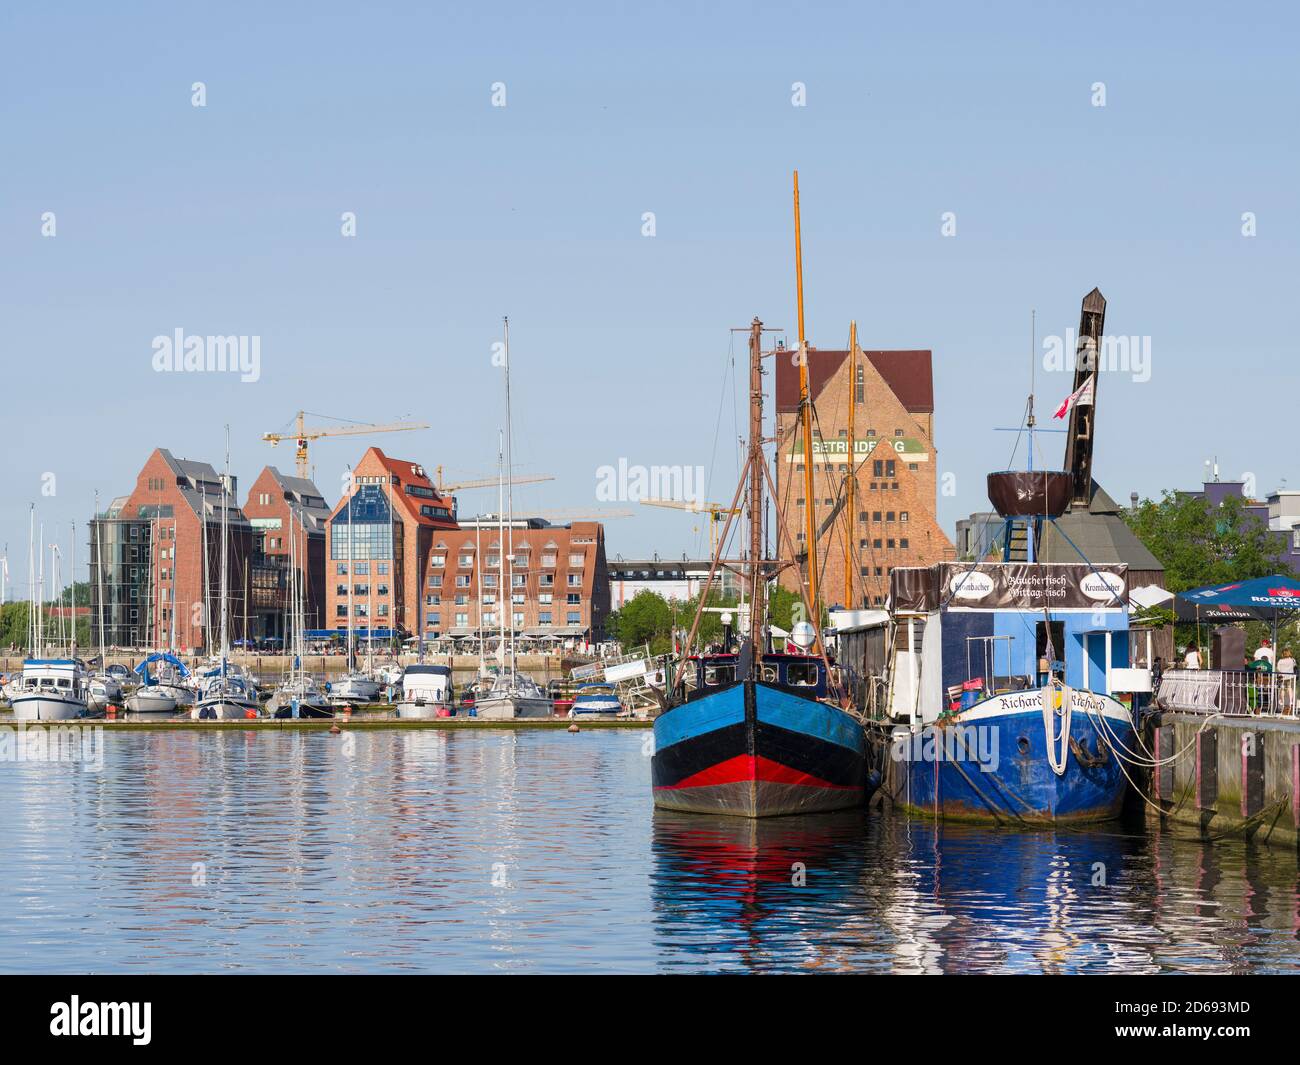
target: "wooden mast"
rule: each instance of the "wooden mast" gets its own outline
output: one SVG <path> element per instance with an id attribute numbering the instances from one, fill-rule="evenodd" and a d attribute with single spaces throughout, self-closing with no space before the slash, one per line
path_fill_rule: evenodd
<path id="1" fill-rule="evenodd" d="M 852 544 L 855 528 L 855 505 L 854 494 L 856 483 L 856 461 L 855 428 L 858 352 L 856 323 L 854 319 L 850 329 L 848 447 L 846 494 L 846 513 L 844 539 L 844 608 L 850 610 L 856 608 L 853 593 L 853 557 Z"/>
<path id="2" fill-rule="evenodd" d="M 762 449 L 763 441 L 763 389 L 761 359 L 762 323 L 756 315 L 751 324 L 749 343 L 750 371 L 749 481 L 750 564 L 751 568 L 750 613 L 749 635 L 754 663 L 757 663 L 766 649 L 763 637 L 765 608 L 765 577 L 762 564 L 763 483 L 761 474 L 763 459 Z"/>
<path id="3" fill-rule="evenodd" d="M 815 629 L 819 629 L 820 617 L 816 539 L 810 383 L 804 312 L 799 187 L 797 169 L 794 173 L 794 210 L 800 385 L 800 408 L 804 466 L 805 514 L 804 530 L 809 594 L 808 599 L 815 616 L 811 620 Z"/>

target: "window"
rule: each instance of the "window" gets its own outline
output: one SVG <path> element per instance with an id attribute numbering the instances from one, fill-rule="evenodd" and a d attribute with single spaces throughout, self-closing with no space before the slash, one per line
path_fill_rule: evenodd
<path id="1" fill-rule="evenodd" d="M 445 560 L 446 556 L 443 554 L 430 555 L 430 564 L 431 568 L 440 568 L 445 566 Z"/>
<path id="2" fill-rule="evenodd" d="M 525 587 L 526 579 L 525 575 L 517 574 L 512 574 L 511 583 L 512 587 Z"/>
<path id="3" fill-rule="evenodd" d="M 585 555 L 581 553 L 571 553 L 569 556 L 568 563 L 570 567 L 582 567 L 585 563 Z"/>
<path id="4" fill-rule="evenodd" d="M 580 605 L 580 595 L 576 593 L 569 593 L 566 600 L 568 605 Z"/>
<path id="5" fill-rule="evenodd" d="M 548 626 L 552 624 L 552 611 L 539 611 L 539 624 Z"/>
<path id="6" fill-rule="evenodd" d="M 341 576 L 346 576 L 348 573 L 348 568 L 346 563 L 339 563 L 336 568 L 336 575 Z"/>
<path id="7" fill-rule="evenodd" d="M 377 586 L 377 594 L 381 596 L 387 596 L 389 593 L 389 587 L 386 583 L 382 583 Z"/>
<path id="8" fill-rule="evenodd" d="M 889 538 L 886 543 L 887 549 L 894 549 L 895 545 L 895 541 L 893 538 Z"/>
<path id="9" fill-rule="evenodd" d="M 347 611 L 346 604 L 341 603 L 336 605 L 336 617 L 347 617 Z"/>
<path id="10" fill-rule="evenodd" d="M 500 566 L 500 554 L 492 555 L 491 554 L 486 557 L 485 563 L 486 567 L 495 569 Z"/>
<path id="11" fill-rule="evenodd" d="M 866 523 L 869 520 L 867 511 L 860 511 L 858 520 L 862 523 Z"/>
<path id="12" fill-rule="evenodd" d="M 569 573 L 567 579 L 567 583 L 569 587 L 582 587 L 582 574 Z"/>
<path id="13" fill-rule="evenodd" d="M 899 540 L 899 547 L 905 550 L 909 549 L 909 538 L 903 538 Z"/>
<path id="14" fill-rule="evenodd" d="M 882 549 L 882 540 L 879 538 L 875 538 L 872 544 L 873 548 L 878 549 Z"/>
<path id="15" fill-rule="evenodd" d="M 899 522 L 908 522 L 909 518 L 909 512 L 905 511 L 901 511 L 899 515 Z"/>
<path id="16" fill-rule="evenodd" d="M 865 402 L 865 384 L 864 367 L 858 366 L 856 371 L 855 396 L 856 402 L 860 404 Z"/>
<path id="17" fill-rule="evenodd" d="M 873 521 L 879 523 L 882 519 L 882 512 L 876 510 L 873 514 Z"/>
<path id="18" fill-rule="evenodd" d="M 512 616 L 512 623 L 515 628 L 522 627 L 524 623 L 524 614 L 521 612 L 514 612 Z"/>
<path id="19" fill-rule="evenodd" d="M 472 568 L 473 564 L 473 556 L 469 554 L 461 554 L 458 558 L 458 568 Z"/>
<path id="20" fill-rule="evenodd" d="M 541 587 L 552 587 L 554 584 L 554 574 L 541 574 L 539 581 Z"/>
<path id="21" fill-rule="evenodd" d="M 548 554 L 544 554 L 541 559 L 541 566 L 544 568 L 555 568 L 557 556 L 553 553 Z"/>
<path id="22" fill-rule="evenodd" d="M 431 588 L 442 588 L 442 575 L 430 575 L 428 581 L 428 586 Z"/>
<path id="23" fill-rule="evenodd" d="M 440 613 L 436 612 L 432 612 L 427 615 L 426 624 L 430 626 L 440 626 Z"/>
<path id="24" fill-rule="evenodd" d="M 483 614 L 483 625 L 495 625 L 497 621 L 497 616 L 495 611 L 489 611 Z"/>
<path id="25" fill-rule="evenodd" d="M 482 583 L 483 587 L 495 588 L 497 585 L 497 574 L 488 573 L 482 575 Z"/>
<path id="26" fill-rule="evenodd" d="M 379 607 L 378 613 L 380 617 L 387 617 L 388 613 L 388 604 L 380 604 Z"/>
<path id="27" fill-rule="evenodd" d="M 484 605 L 494 605 L 497 600 L 496 593 L 484 593 L 482 597 L 482 601 Z"/>
<path id="28" fill-rule="evenodd" d="M 514 593 L 512 596 L 512 604 L 521 605 L 525 603 L 525 595 L 522 593 Z"/>
<path id="29" fill-rule="evenodd" d="M 897 428 L 893 431 L 896 438 L 903 438 L 903 431 L 901 428 Z"/>
<path id="30" fill-rule="evenodd" d="M 885 475 L 891 478 L 896 476 L 896 461 L 891 459 L 885 461 Z M 894 486 L 896 489 L 897 485 Z"/>
<path id="31" fill-rule="evenodd" d="M 336 594 L 342 596 L 346 596 L 347 592 L 347 586 L 344 584 L 337 584 L 336 587 Z"/>
<path id="32" fill-rule="evenodd" d="M 890 511 L 886 513 L 886 521 L 892 523 L 895 519 L 895 512 Z"/>
<path id="33" fill-rule="evenodd" d="M 884 463 L 882 460 L 873 460 L 872 469 L 872 475 L 876 477 L 880 477 L 883 475 Z"/>
<path id="34" fill-rule="evenodd" d="M 917 471 L 919 468 L 918 464 L 914 462 L 910 462 L 908 465 L 909 471 Z"/>
<path id="35" fill-rule="evenodd" d="M 816 686 L 818 679 L 818 672 L 816 663 L 810 662 L 792 662 L 786 666 L 786 683 L 791 686 Z"/>
<path id="36" fill-rule="evenodd" d="M 470 584 L 470 576 L 466 574 L 464 575 L 457 575 L 455 579 L 457 588 L 468 588 Z"/>
<path id="37" fill-rule="evenodd" d="M 581 615 L 579 611 L 568 611 L 566 617 L 566 624 L 571 625 L 581 625 Z"/>
<path id="38" fill-rule="evenodd" d="M 553 595 L 550 593 L 544 593 L 539 595 L 539 603 L 545 605 L 550 605 L 553 601 Z"/>
<path id="39" fill-rule="evenodd" d="M 462 606 L 467 605 L 468 597 L 466 594 L 457 594 L 454 598 L 454 604 L 457 606 Z"/>
<path id="40" fill-rule="evenodd" d="M 425 596 L 425 602 L 427 606 L 440 605 L 440 596 L 434 594 L 430 594 Z"/>
<path id="41" fill-rule="evenodd" d="M 455 624 L 458 626 L 468 626 L 468 614 L 464 612 L 457 612 L 455 615 Z"/>
<path id="42" fill-rule="evenodd" d="M 354 571 L 355 575 L 369 575 L 369 562 L 356 562 Z"/>
<path id="43" fill-rule="evenodd" d="M 378 575 L 388 575 L 388 562 L 379 562 L 377 570 Z"/>

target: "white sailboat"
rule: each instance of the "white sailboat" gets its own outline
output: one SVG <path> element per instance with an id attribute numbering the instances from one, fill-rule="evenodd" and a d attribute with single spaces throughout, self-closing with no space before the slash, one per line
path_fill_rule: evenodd
<path id="1" fill-rule="evenodd" d="M 34 505 L 31 510 L 29 544 L 30 657 L 24 661 L 22 681 L 18 688 L 10 691 L 10 700 L 16 721 L 61 721 L 74 720 L 88 715 L 87 692 L 88 680 L 84 668 L 75 656 L 46 658 L 42 623 L 42 606 L 44 591 L 44 572 L 43 549 L 40 558 L 40 576 L 36 577 Z M 72 646 L 75 653 L 75 623 Z"/>
<path id="2" fill-rule="evenodd" d="M 229 574 L 228 511 L 231 499 L 229 468 L 229 426 L 226 430 L 226 454 L 221 497 L 220 660 L 218 673 L 209 679 L 191 713 L 193 719 L 243 719 L 258 716 L 260 712 L 254 687 L 248 677 L 231 669 L 229 663 Z"/>
<path id="3" fill-rule="evenodd" d="M 278 718 L 317 717 L 332 717 L 325 691 L 302 667 L 305 650 L 305 619 L 304 582 L 302 576 L 298 538 L 294 531 L 293 511 L 289 509 L 289 605 L 287 629 L 290 635 L 290 643 L 286 650 L 291 654 L 289 675 L 272 696 L 267 709 Z"/>
<path id="4" fill-rule="evenodd" d="M 499 670 L 485 691 L 481 686 L 475 698 L 476 717 L 492 720 L 551 717 L 553 708 L 551 701 L 532 678 L 518 671 L 512 616 L 509 631 L 506 626 L 507 609 L 513 614 L 513 517 L 510 364 L 507 317 L 505 321 L 504 350 L 504 375 L 506 406 L 506 420 L 503 449 L 499 446 L 499 504 L 498 508 L 499 572 L 498 605 L 500 641 L 498 648 Z M 502 514 L 503 509 L 508 509 L 508 516 Z"/>
<path id="5" fill-rule="evenodd" d="M 157 634 L 158 611 L 157 606 L 161 590 L 158 580 L 159 570 L 155 560 L 160 548 L 159 524 L 156 511 L 150 525 L 148 573 L 149 603 L 146 614 L 146 625 L 150 634 L 149 643 L 152 651 L 137 670 L 141 677 L 141 684 L 124 701 L 125 709 L 135 716 L 170 716 L 176 713 L 178 705 L 177 695 L 153 678 L 148 669 L 149 664 L 157 658 L 158 639 Z"/>
<path id="6" fill-rule="evenodd" d="M 382 685 L 372 672 L 360 670 L 356 663 L 353 625 L 354 605 L 353 600 L 354 580 L 353 537 L 353 507 L 354 485 L 350 484 L 347 505 L 347 607 L 346 672 L 330 685 L 331 700 L 337 703 L 352 704 L 366 704 L 376 702 Z"/>

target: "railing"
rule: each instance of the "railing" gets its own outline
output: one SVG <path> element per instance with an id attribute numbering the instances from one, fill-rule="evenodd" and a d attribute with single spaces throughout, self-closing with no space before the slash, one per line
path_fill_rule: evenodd
<path id="1" fill-rule="evenodd" d="M 1170 670 L 1163 673 L 1155 702 L 1162 708 L 1188 712 L 1237 716 L 1293 716 L 1296 712 L 1296 675 L 1246 670 Z"/>

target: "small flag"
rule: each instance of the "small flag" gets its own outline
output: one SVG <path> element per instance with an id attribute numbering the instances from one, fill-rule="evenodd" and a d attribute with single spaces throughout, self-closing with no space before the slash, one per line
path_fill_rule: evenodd
<path id="1" fill-rule="evenodd" d="M 1063 418 L 1074 406 L 1093 405 L 1095 373 L 1090 375 L 1081 386 L 1066 399 L 1055 413 L 1054 418 Z"/>

